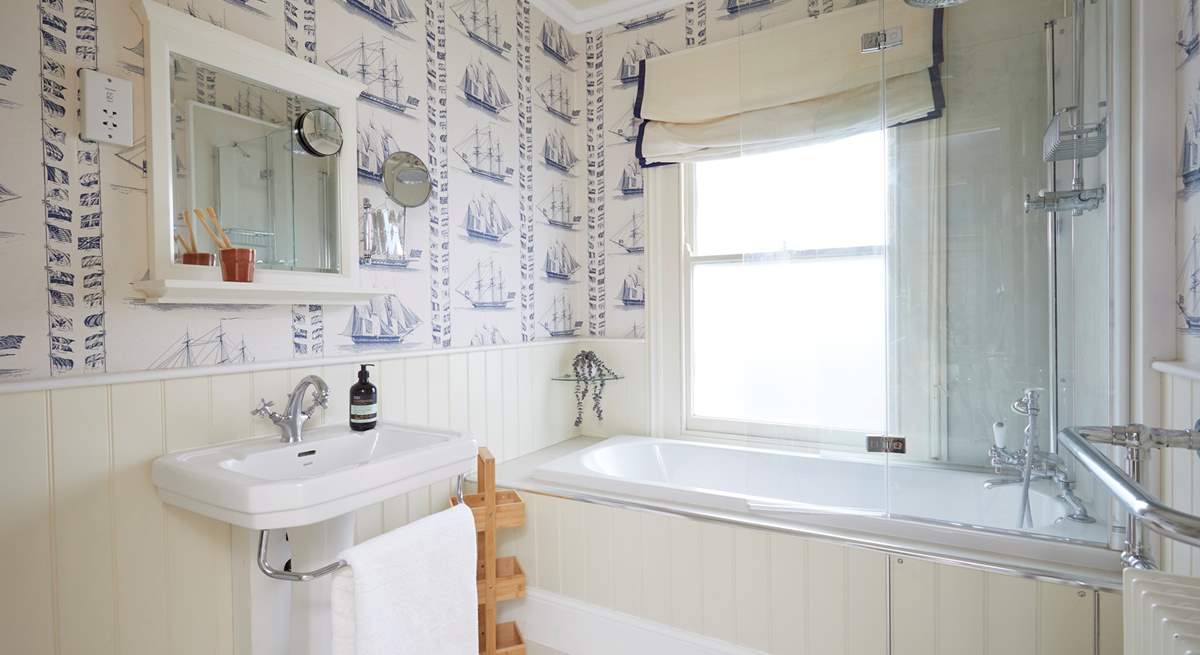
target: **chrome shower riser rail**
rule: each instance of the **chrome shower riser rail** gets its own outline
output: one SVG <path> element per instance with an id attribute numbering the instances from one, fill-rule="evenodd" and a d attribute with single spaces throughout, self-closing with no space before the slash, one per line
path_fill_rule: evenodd
<path id="1" fill-rule="evenodd" d="M 344 560 L 338 560 L 315 570 L 304 572 L 296 572 L 273 567 L 267 560 L 269 537 L 269 530 L 260 530 L 257 562 L 259 570 L 268 577 L 278 580 L 293 582 L 307 582 L 332 573 L 349 565 Z M 465 503 L 464 487 L 466 474 L 458 474 L 456 481 L 456 496 L 460 504 Z"/>
<path id="2" fill-rule="evenodd" d="M 1200 547 L 1200 517 L 1176 510 L 1164 504 L 1142 486 L 1144 456 L 1150 448 L 1180 447 L 1192 450 L 1200 450 L 1200 432 L 1151 428 L 1139 425 L 1108 427 L 1077 427 L 1060 430 L 1058 437 L 1060 444 L 1072 453 L 1125 508 L 1129 517 L 1126 533 L 1126 546 L 1121 558 L 1126 565 L 1137 568 L 1154 568 L 1155 564 L 1148 556 L 1140 534 L 1141 523 L 1166 537 Z M 1125 471 L 1097 449 L 1092 443 L 1120 446 L 1126 450 Z"/>

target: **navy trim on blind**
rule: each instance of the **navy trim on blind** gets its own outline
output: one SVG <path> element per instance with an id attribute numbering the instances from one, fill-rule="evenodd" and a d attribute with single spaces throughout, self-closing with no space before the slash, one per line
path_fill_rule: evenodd
<path id="1" fill-rule="evenodd" d="M 886 126 L 890 128 L 913 124 L 942 117 L 946 106 L 945 94 L 942 81 L 941 67 L 945 60 L 944 43 L 944 8 L 938 8 L 933 11 L 932 65 L 929 71 L 934 107 L 926 116 Z M 639 61 L 639 72 L 636 96 L 634 106 L 634 116 L 640 120 L 645 87 L 646 59 Z M 635 148 L 635 154 L 640 166 L 644 168 L 673 164 L 675 162 L 660 162 L 648 163 L 642 155 L 642 145 L 647 121 L 643 120 L 639 125 Z"/>

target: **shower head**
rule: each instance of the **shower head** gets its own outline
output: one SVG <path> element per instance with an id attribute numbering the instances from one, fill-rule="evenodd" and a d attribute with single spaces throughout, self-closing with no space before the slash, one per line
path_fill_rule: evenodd
<path id="1" fill-rule="evenodd" d="M 918 8 L 927 8 L 932 9 L 943 8 L 963 4 L 969 0 L 905 0 L 906 4 Z"/>

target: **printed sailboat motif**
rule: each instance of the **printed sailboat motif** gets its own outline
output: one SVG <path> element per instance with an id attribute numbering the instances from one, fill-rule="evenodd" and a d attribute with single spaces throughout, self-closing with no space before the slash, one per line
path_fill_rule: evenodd
<path id="1" fill-rule="evenodd" d="M 0 203 L 6 202 L 20 198 L 21 196 L 2 184 L 0 184 Z"/>
<path id="2" fill-rule="evenodd" d="M 208 20 L 213 25 L 225 29 L 225 21 L 222 19 L 218 19 L 210 12 L 208 13 L 207 18 L 201 16 L 199 12 L 196 8 L 193 2 L 189 1 L 186 8 L 187 13 L 191 16 L 195 18 Z"/>
<path id="3" fill-rule="evenodd" d="M 494 134 L 493 126 L 489 125 L 483 128 L 476 126 L 468 137 L 455 147 L 455 151 L 469 168 L 471 173 L 500 182 L 504 182 L 514 173 L 513 168 L 506 166 L 503 150 Z"/>
<path id="4" fill-rule="evenodd" d="M 1179 31 L 1178 35 L 1177 44 L 1184 50 L 1187 57 L 1191 57 L 1200 47 L 1200 22 L 1200 18 L 1197 11 L 1197 0 L 1186 0 L 1186 9 L 1184 13 L 1184 19 L 1185 23 L 1184 28 Z"/>
<path id="5" fill-rule="evenodd" d="M 620 292 L 620 298 L 623 304 L 627 306 L 642 306 L 645 302 L 645 292 L 642 278 L 643 272 L 640 266 L 628 273 L 623 280 Z"/>
<path id="6" fill-rule="evenodd" d="M 14 357 L 20 354 L 20 351 L 26 338 L 25 335 L 20 335 L 11 334 L 7 335 L 0 335 L 0 362 L 5 362 L 2 358 L 9 357 Z M 0 377 L 14 377 L 23 375 L 29 373 L 28 369 L 20 368 L 12 368 L 0 366 Z M 5 234 L 0 231 L 0 235 Z"/>
<path id="7" fill-rule="evenodd" d="M 121 46 L 125 52 L 138 58 L 144 58 L 144 37 L 132 46 Z M 144 75 L 144 67 L 139 63 L 123 60 L 117 62 L 121 67 L 130 72 L 139 75 Z"/>
<path id="8" fill-rule="evenodd" d="M 1200 333 L 1200 258 L 1200 229 L 1194 233 L 1191 246 L 1180 270 L 1179 277 L 1187 273 L 1189 283 L 1186 293 L 1179 294 L 1177 298 L 1177 306 L 1184 320 L 1186 330 Z"/>
<path id="9" fill-rule="evenodd" d="M 544 162 L 551 167 L 568 174 L 578 161 L 578 157 L 572 152 L 565 136 L 561 131 L 554 129 L 546 138 L 543 149 Z"/>
<path id="10" fill-rule="evenodd" d="M 764 8 L 781 2 L 784 0 L 726 0 L 725 4 L 725 8 L 728 15 L 733 16 L 746 11 L 754 10 Z"/>
<path id="11" fill-rule="evenodd" d="M 550 76 L 538 86 L 536 90 L 548 112 L 554 116 L 573 125 L 581 111 L 572 107 L 570 88 L 565 85 L 561 74 L 555 74 Z"/>
<path id="12" fill-rule="evenodd" d="M 643 27 L 661 22 L 669 18 L 673 10 L 668 9 L 651 13 L 641 17 L 625 21 L 621 21 L 618 23 L 624 30 L 634 30 Z"/>
<path id="13" fill-rule="evenodd" d="M 224 108 L 244 116 L 255 118 L 262 121 L 280 125 L 285 122 L 267 108 L 262 90 L 256 91 L 248 86 L 238 89 L 235 98 L 234 106 L 224 105 Z"/>
<path id="14" fill-rule="evenodd" d="M 469 343 L 470 346 L 504 345 L 508 343 L 507 340 L 496 326 L 484 324 L 472 336 Z"/>
<path id="15" fill-rule="evenodd" d="M 216 327 L 196 337 L 191 336 L 190 331 L 185 331 L 183 337 L 173 343 L 150 364 L 148 368 L 157 369 L 249 363 L 255 360 L 246 347 L 244 336 L 237 342 L 231 341 L 224 330 L 223 321 L 219 321 Z"/>
<path id="16" fill-rule="evenodd" d="M 549 20 L 543 22 L 541 33 L 541 42 L 543 50 L 549 55 L 564 65 L 569 64 L 579 53 L 571 44 L 566 30 L 561 26 Z"/>
<path id="17" fill-rule="evenodd" d="M 384 163 L 390 154 L 399 150 L 399 146 L 389 131 L 376 126 L 372 119 L 365 127 L 359 127 L 358 132 L 357 168 L 359 178 L 377 182 L 382 180 Z"/>
<path id="18" fill-rule="evenodd" d="M 143 136 L 134 141 L 132 145 L 115 153 L 116 157 L 122 161 L 138 170 L 145 178 L 147 171 L 146 148 L 146 138 Z"/>
<path id="19" fill-rule="evenodd" d="M 563 241 L 558 240 L 547 249 L 544 264 L 544 269 L 548 278 L 556 280 L 570 280 L 574 273 L 580 268 L 580 264 L 573 256 Z"/>
<path id="20" fill-rule="evenodd" d="M 346 77 L 357 80 L 367 87 L 360 95 L 361 99 L 395 112 L 402 113 L 418 106 L 419 100 L 415 97 L 404 93 L 403 78 L 399 71 L 398 57 L 388 51 L 388 45 L 385 39 L 373 42 L 367 42 L 361 37 L 325 60 L 326 64 L 334 71 Z"/>
<path id="21" fill-rule="evenodd" d="M 575 336 L 583 324 L 582 320 L 577 320 L 574 315 L 574 309 L 564 294 L 561 294 L 554 299 L 550 308 L 541 316 L 541 323 L 551 337 L 562 337 Z"/>
<path id="22" fill-rule="evenodd" d="M 413 21 L 417 18 L 403 0 L 345 0 L 347 6 L 363 13 L 391 29 Z"/>
<path id="23" fill-rule="evenodd" d="M 637 210 L 630 219 L 616 234 L 612 241 L 630 254 L 639 254 L 645 251 L 645 231 L 643 225 L 643 213 Z"/>
<path id="24" fill-rule="evenodd" d="M 265 11 L 251 3 L 260 3 L 265 6 L 266 4 L 266 0 L 224 0 L 229 4 L 239 8 L 247 10 L 265 17 L 270 16 Z"/>
<path id="25" fill-rule="evenodd" d="M 628 47 L 620 62 L 618 77 L 623 84 L 630 84 L 638 81 L 640 70 L 640 64 L 642 60 L 662 55 L 669 52 L 650 39 L 644 40 L 639 39 Z"/>
<path id="26" fill-rule="evenodd" d="M 498 242 L 515 228 L 513 224 L 502 211 L 495 199 L 485 194 L 481 194 L 469 202 L 463 225 L 469 236 L 493 242 Z"/>
<path id="27" fill-rule="evenodd" d="M 459 294 L 469 301 L 475 309 L 507 309 L 509 304 L 516 298 L 516 292 L 507 290 L 503 270 L 496 266 L 494 260 L 489 259 L 486 263 L 479 261 L 472 274 L 455 289 Z"/>
<path id="28" fill-rule="evenodd" d="M 572 198 L 566 193 L 564 184 L 560 183 L 552 187 L 551 191 L 542 201 L 539 206 L 539 210 L 550 225 L 564 229 L 573 230 L 580 224 L 583 216 L 572 214 Z"/>
<path id="29" fill-rule="evenodd" d="M 411 262 L 420 258 L 421 250 L 407 248 L 406 212 L 383 208 L 372 210 L 371 200 L 363 198 L 362 223 L 360 230 L 360 265 L 373 267 L 408 268 Z"/>
<path id="30" fill-rule="evenodd" d="M 637 141 L 641 120 L 635 117 L 633 108 L 631 107 L 618 120 L 615 127 L 609 131 L 620 138 L 629 144 Z"/>
<path id="31" fill-rule="evenodd" d="M 462 89 L 468 101 L 492 113 L 498 113 L 512 104 L 511 98 L 500 85 L 499 81 L 492 68 L 480 60 L 468 63 L 464 72 L 462 82 Z"/>
<path id="32" fill-rule="evenodd" d="M 368 303 L 353 306 L 349 320 L 342 334 L 350 337 L 356 345 L 385 344 L 398 344 L 423 322 L 420 318 L 393 295 L 389 295 L 381 298 L 374 298 Z"/>
<path id="33" fill-rule="evenodd" d="M 629 196 L 641 195 L 644 190 L 644 186 L 643 175 L 640 167 L 636 161 L 630 161 L 622 171 L 620 182 L 620 190 L 622 195 Z"/>
<path id="34" fill-rule="evenodd" d="M 457 16 L 470 38 L 498 55 L 503 55 L 512 48 L 511 43 L 502 40 L 500 33 L 500 20 L 497 11 L 491 8 L 490 0 L 465 0 L 451 7 L 451 11 Z"/>
<path id="35" fill-rule="evenodd" d="M 1192 189 L 1200 180 L 1200 90 L 1193 92 L 1188 111 L 1183 125 L 1182 138 L 1180 173 L 1185 188 Z"/>
<path id="36" fill-rule="evenodd" d="M 5 351 L 10 350 L 15 351 L 21 348 L 26 337 L 23 335 L 0 335 L 0 351 Z M 0 356 L 11 356 L 15 353 L 9 352 L 0 352 Z"/>

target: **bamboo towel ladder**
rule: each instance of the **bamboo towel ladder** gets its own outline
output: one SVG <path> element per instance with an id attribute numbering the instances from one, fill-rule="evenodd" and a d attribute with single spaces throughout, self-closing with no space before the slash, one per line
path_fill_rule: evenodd
<path id="1" fill-rule="evenodd" d="M 486 447 L 480 447 L 477 464 L 477 493 L 466 496 L 465 501 L 473 512 L 477 535 L 477 558 L 476 573 L 478 589 L 480 655 L 525 655 L 525 648 L 522 636 L 515 622 L 496 625 L 497 602 L 523 597 L 525 590 L 525 575 L 516 557 L 497 558 L 496 533 L 499 528 L 519 527 L 524 524 L 524 502 L 516 492 L 507 490 L 498 492 L 495 487 L 495 459 Z M 451 504 L 458 504 L 457 497 L 451 496 Z"/>

